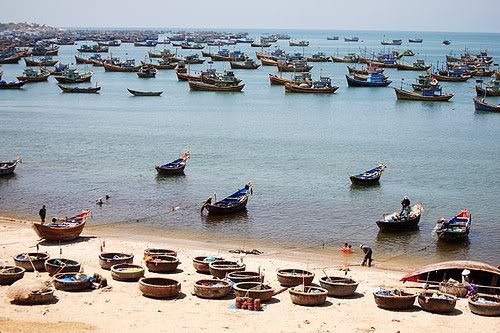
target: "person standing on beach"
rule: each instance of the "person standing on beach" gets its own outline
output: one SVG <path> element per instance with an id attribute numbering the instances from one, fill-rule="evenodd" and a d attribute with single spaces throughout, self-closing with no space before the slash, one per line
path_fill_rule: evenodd
<path id="1" fill-rule="evenodd" d="M 45 221 L 46 215 L 46 206 L 44 205 L 42 205 L 42 207 L 39 211 L 39 215 L 41 219 L 41 220 L 42 225 Z"/>
<path id="2" fill-rule="evenodd" d="M 362 263 L 361 266 L 365 266 L 367 263 L 369 268 L 370 267 L 373 260 L 372 257 L 373 252 L 371 248 L 362 244 L 361 243 L 360 247 L 363 251 L 365 255 Z"/>

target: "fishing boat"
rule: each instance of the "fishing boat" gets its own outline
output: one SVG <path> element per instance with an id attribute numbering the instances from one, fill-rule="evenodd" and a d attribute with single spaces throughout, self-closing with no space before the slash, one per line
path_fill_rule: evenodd
<path id="1" fill-rule="evenodd" d="M 83 44 L 80 48 L 77 49 L 78 52 L 85 53 L 105 53 L 109 51 L 109 47 L 105 46 L 100 46 L 96 44 L 92 45 Z"/>
<path id="2" fill-rule="evenodd" d="M 186 64 L 203 64 L 205 61 L 205 59 L 200 59 L 198 54 L 192 54 L 194 55 L 189 55 L 183 58 L 182 61 Z"/>
<path id="3" fill-rule="evenodd" d="M 289 46 L 294 47 L 292 46 L 305 47 L 309 46 L 309 41 L 302 40 L 300 41 L 294 41 L 290 40 L 289 42 Z"/>
<path id="4" fill-rule="evenodd" d="M 175 57 L 175 54 L 171 53 L 171 51 L 167 49 L 164 49 L 163 51 L 157 52 L 148 51 L 148 57 L 151 58 L 168 58 Z"/>
<path id="5" fill-rule="evenodd" d="M 306 57 L 306 61 L 311 62 L 328 62 L 331 60 L 329 56 L 326 56 L 323 52 L 319 52 L 314 54 L 310 57 Z"/>
<path id="6" fill-rule="evenodd" d="M 17 64 L 21 58 L 21 56 L 17 54 L 14 53 L 13 55 L 9 55 L 0 57 L 0 64 Z"/>
<path id="7" fill-rule="evenodd" d="M 435 228 L 435 232 L 440 240 L 451 241 L 462 241 L 468 238 L 470 230 L 472 219 L 470 212 L 466 209 L 462 209 L 458 214 L 449 220 L 443 219 L 438 220 L 437 224 Z"/>
<path id="8" fill-rule="evenodd" d="M 420 220 L 424 207 L 422 203 L 417 203 L 409 208 L 401 214 L 397 212 L 390 214 L 384 214 L 383 219 L 376 222 L 377 226 L 379 227 L 382 232 L 388 231 L 391 232 L 414 230 L 418 229 L 418 224 Z"/>
<path id="9" fill-rule="evenodd" d="M 9 82 L 2 80 L 0 80 L 0 89 L 19 89 L 27 83 L 27 81 L 15 81 Z"/>
<path id="10" fill-rule="evenodd" d="M 398 70 L 413 71 L 426 71 L 430 69 L 432 67 L 429 65 L 425 65 L 425 64 L 424 60 L 421 60 L 419 59 L 411 65 L 405 64 L 398 62 L 396 65 Z"/>
<path id="11" fill-rule="evenodd" d="M 30 58 L 24 58 L 26 66 L 32 66 L 47 67 L 54 66 L 56 63 L 57 65 L 58 60 L 51 59 L 53 58 L 51 57 L 45 57 L 37 59 L 33 57 L 34 58 L 28 59 Z"/>
<path id="12" fill-rule="evenodd" d="M 262 66 L 277 66 L 279 61 L 271 59 L 267 58 L 260 58 L 260 60 L 262 64 Z"/>
<path id="13" fill-rule="evenodd" d="M 395 46 L 403 44 L 401 39 L 395 39 L 393 40 L 385 40 L 381 41 L 381 45 L 387 46 L 391 46 L 391 45 Z"/>
<path id="14" fill-rule="evenodd" d="M 290 62 L 286 61 L 280 61 L 277 63 L 278 71 L 281 72 L 308 72 L 312 70 L 313 66 L 307 64 L 307 62 L 303 60 L 295 60 Z"/>
<path id="15" fill-rule="evenodd" d="M 353 87 L 386 87 L 392 83 L 392 81 L 388 80 L 383 74 L 379 73 L 370 73 L 366 76 L 366 80 L 354 77 L 355 73 L 352 77 L 348 75 L 346 75 L 347 83 L 348 81 L 348 86 Z"/>
<path id="16" fill-rule="evenodd" d="M 297 84 L 293 83 L 284 83 L 285 88 L 285 92 L 300 93 L 314 93 L 319 94 L 317 93 L 323 94 L 327 93 L 329 94 L 336 93 L 334 92 L 340 88 L 337 86 L 333 86 L 329 77 L 320 76 L 319 81 L 313 81 L 313 82 Z"/>
<path id="17" fill-rule="evenodd" d="M 69 218 L 67 217 L 59 219 L 54 218 L 51 223 L 45 224 L 37 223 L 33 223 L 33 227 L 35 231 L 39 237 L 48 241 L 66 241 L 73 240 L 79 237 L 85 226 L 87 219 L 92 216 L 90 210 L 86 209 L 81 212 L 81 213 Z"/>
<path id="18" fill-rule="evenodd" d="M 366 76 L 370 73 L 383 73 L 384 71 L 384 69 L 383 68 L 379 68 L 374 66 L 368 65 L 366 68 L 362 67 L 363 68 L 359 69 L 355 67 L 347 66 L 349 74 L 353 74 L 364 75 Z"/>
<path id="19" fill-rule="evenodd" d="M 50 71 L 50 75 L 55 76 L 60 76 L 64 74 L 65 72 L 65 71 L 69 70 L 69 65 L 67 64 L 58 63 L 54 68 L 55 69 Z"/>
<path id="20" fill-rule="evenodd" d="M 82 57 L 77 55 L 75 55 L 75 58 L 76 64 L 93 64 L 92 60 L 87 58 Z"/>
<path id="21" fill-rule="evenodd" d="M 304 83 L 308 83 L 312 81 L 311 74 L 308 72 L 305 72 L 301 73 L 295 73 L 291 79 L 287 79 L 277 75 L 269 74 L 270 84 L 273 85 L 284 85 L 287 83 L 293 84 L 297 84 L 299 85 Z"/>
<path id="22" fill-rule="evenodd" d="M 237 39 L 237 43 L 245 43 L 250 44 L 254 42 L 254 39 L 253 39 L 246 37 L 244 38 L 239 38 Z"/>
<path id="23" fill-rule="evenodd" d="M 348 53 L 350 54 L 345 55 L 342 57 L 335 56 L 331 56 L 331 58 L 333 62 L 348 63 L 357 63 L 359 59 L 359 58 L 356 54 L 352 53 Z"/>
<path id="24" fill-rule="evenodd" d="M 53 77 L 60 83 L 64 83 L 66 84 L 71 83 L 75 83 L 90 82 L 93 73 L 91 72 L 80 73 L 77 69 L 67 69 L 62 75 Z"/>
<path id="25" fill-rule="evenodd" d="M 134 90 L 127 88 L 127 89 L 132 95 L 137 96 L 159 96 L 164 92 L 162 91 L 140 91 Z"/>
<path id="26" fill-rule="evenodd" d="M 237 85 L 220 82 L 212 83 L 213 84 L 203 82 L 193 81 L 188 81 L 190 89 L 196 91 L 208 91 L 231 92 L 241 92 L 245 85 L 243 84 L 235 84 Z"/>
<path id="27" fill-rule="evenodd" d="M 138 41 L 134 42 L 134 47 L 154 47 L 158 44 L 157 41 L 149 40 L 145 40 L 147 41 Z"/>
<path id="28" fill-rule="evenodd" d="M 332 41 L 340 40 L 339 39 L 339 37 L 337 36 L 331 36 L 327 37 L 327 40 Z"/>
<path id="29" fill-rule="evenodd" d="M 409 38 L 409 43 L 422 43 L 423 41 L 423 39 L 421 38 Z"/>
<path id="30" fill-rule="evenodd" d="M 193 75 L 188 73 L 185 73 L 177 71 L 176 70 L 176 74 L 179 81 L 194 81 L 201 82 L 202 80 L 202 76 L 201 74 L 197 75 Z"/>
<path id="31" fill-rule="evenodd" d="M 210 57 L 212 61 L 236 61 L 234 62 L 240 61 L 244 61 L 248 58 L 247 57 L 242 51 L 238 51 L 228 52 L 230 51 L 226 49 L 224 49 L 215 54 L 210 54 Z"/>
<path id="32" fill-rule="evenodd" d="M 460 282 L 462 279 L 462 272 L 465 270 L 469 270 L 469 281 L 477 286 L 479 292 L 498 294 L 500 291 L 500 269 L 485 263 L 473 261 L 447 261 L 424 266 L 407 274 L 401 278 L 401 281 L 406 282 L 431 283 L 436 285 L 447 279 L 453 279 Z"/>
<path id="33" fill-rule="evenodd" d="M 243 62 L 244 63 L 239 62 L 235 62 L 231 61 L 230 64 L 231 68 L 234 69 L 257 69 L 261 66 L 252 59 L 248 59 Z"/>
<path id="34" fill-rule="evenodd" d="M 359 37 L 345 37 L 344 40 L 344 42 L 359 42 Z"/>
<path id="35" fill-rule="evenodd" d="M 101 89 L 102 88 L 97 86 L 95 87 L 79 87 L 65 86 L 61 84 L 58 84 L 58 86 L 62 91 L 64 93 L 99 93 L 99 92 Z"/>
<path id="36" fill-rule="evenodd" d="M 441 43 L 445 45 L 450 45 L 451 43 L 451 41 L 447 40 L 445 40 Z"/>
<path id="37" fill-rule="evenodd" d="M 384 170 L 385 170 L 386 166 L 381 164 L 376 167 L 359 174 L 350 176 L 350 179 L 353 184 L 364 185 L 371 185 L 378 184 Z"/>
<path id="38" fill-rule="evenodd" d="M 495 80 L 491 80 L 489 84 L 485 87 L 482 86 L 482 84 L 479 84 L 475 86 L 477 96 L 480 97 L 496 97 L 500 96 L 500 80 L 496 79 Z M 482 83 L 481 79 L 479 83 Z"/>
<path id="39" fill-rule="evenodd" d="M 485 102 L 484 99 L 473 98 L 475 99 L 473 99 L 475 110 L 476 111 L 483 111 L 500 112 L 500 104 L 494 104 Z"/>
<path id="40" fill-rule="evenodd" d="M 205 48 L 205 46 L 201 44 L 197 43 L 193 44 L 188 43 L 190 42 L 184 42 L 186 43 L 182 43 L 181 46 L 182 49 L 198 49 L 200 50 Z"/>
<path id="41" fill-rule="evenodd" d="M 58 54 L 59 47 L 57 45 L 55 46 L 50 47 L 42 46 L 38 46 L 34 47 L 31 51 L 31 54 L 34 56 L 49 56 L 49 55 L 53 56 Z"/>
<path id="42" fill-rule="evenodd" d="M 0 176 L 2 176 L 9 175 L 14 173 L 16 167 L 20 160 L 18 159 L 16 159 L 16 160 L 4 162 L 0 162 Z"/>
<path id="43" fill-rule="evenodd" d="M 190 155 L 189 151 L 186 151 L 181 154 L 179 158 L 171 162 L 162 164 L 163 165 L 156 165 L 155 168 L 159 175 L 169 175 L 184 174 L 184 170 L 187 162 L 190 157 Z"/>
<path id="44" fill-rule="evenodd" d="M 165 58 L 158 60 L 157 63 L 151 62 L 147 63 L 141 60 L 141 64 L 144 66 L 148 66 L 153 67 L 159 70 L 169 70 L 176 69 L 178 62 L 173 60 L 173 58 Z"/>
<path id="45" fill-rule="evenodd" d="M 202 82 L 210 84 L 214 84 L 218 83 L 222 85 L 237 85 L 243 81 L 236 77 L 233 71 L 229 71 L 225 70 L 223 73 L 217 72 L 215 68 L 209 68 L 208 70 L 201 73 Z"/>
<path id="46" fill-rule="evenodd" d="M 142 66 L 136 66 L 134 60 L 126 60 L 125 62 L 117 63 L 118 64 L 108 63 L 103 63 L 103 65 L 105 69 L 105 71 L 112 72 L 138 72 L 141 67 Z"/>
<path id="47" fill-rule="evenodd" d="M 152 66 L 144 65 L 142 65 L 137 73 L 138 77 L 143 78 L 154 78 L 156 75 L 158 71 L 157 69 Z"/>
<path id="48" fill-rule="evenodd" d="M 274 60 L 276 61 L 281 58 L 285 58 L 287 54 L 286 53 L 285 51 L 278 48 L 271 52 L 255 52 L 256 54 L 257 59 L 259 59 L 259 60 L 263 58 Z"/>
<path id="49" fill-rule="evenodd" d="M 466 82 L 471 76 L 463 73 L 463 70 L 459 69 L 450 69 L 446 70 L 441 70 L 436 73 L 433 74 L 435 78 L 439 81 L 448 82 Z"/>
<path id="50" fill-rule="evenodd" d="M 253 42 L 251 43 L 251 47 L 266 48 L 271 47 L 272 44 L 270 42 L 261 39 L 261 41 L 259 42 Z"/>
<path id="51" fill-rule="evenodd" d="M 212 196 L 207 200 L 202 207 L 201 212 L 205 209 L 208 211 L 208 214 L 219 215 L 234 213 L 245 209 L 250 195 L 253 193 L 251 184 L 249 181 L 244 188 L 240 189 L 234 193 L 220 201 L 216 201 L 216 198 L 213 198 L 214 203 L 212 203 Z"/>
<path id="52" fill-rule="evenodd" d="M 421 88 L 418 92 L 414 91 L 407 91 L 402 88 L 394 88 L 396 95 L 398 100 L 408 100 L 431 101 L 449 101 L 454 95 L 451 93 L 447 93 L 443 94 L 442 88 L 434 78 L 429 85 Z"/>
<path id="53" fill-rule="evenodd" d="M 50 72 L 46 71 L 43 67 L 40 71 L 36 71 L 31 68 L 26 68 L 24 71 L 22 76 L 18 76 L 17 78 L 19 81 L 32 82 L 38 82 L 47 81 L 49 76 L 50 76 Z"/>
<path id="54" fill-rule="evenodd" d="M 98 41 L 98 45 L 101 46 L 105 46 L 109 47 L 111 46 L 116 47 L 121 45 L 121 40 L 111 40 L 107 41 Z"/>

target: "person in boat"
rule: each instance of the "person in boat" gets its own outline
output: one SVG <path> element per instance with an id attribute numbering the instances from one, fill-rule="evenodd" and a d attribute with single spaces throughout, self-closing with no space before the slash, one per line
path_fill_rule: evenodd
<path id="1" fill-rule="evenodd" d="M 102 198 L 98 198 L 100 199 L 96 200 L 96 204 L 100 206 L 102 206 L 104 202 L 103 202 Z"/>
<path id="2" fill-rule="evenodd" d="M 362 263 L 361 266 L 365 266 L 367 264 L 369 268 L 370 267 L 373 260 L 372 257 L 373 252 L 371 248 L 362 244 L 361 243 L 360 247 L 363 251 L 365 255 Z"/>
<path id="3" fill-rule="evenodd" d="M 108 196 L 107 194 L 105 197 L 106 200 L 109 200 L 110 198 L 109 194 Z"/>
<path id="4" fill-rule="evenodd" d="M 39 215 L 41 219 L 41 222 L 42 224 L 45 223 L 46 213 L 46 206 L 44 205 L 42 205 L 42 207 L 39 211 Z"/>
<path id="5" fill-rule="evenodd" d="M 403 213 L 407 213 L 405 215 L 407 216 L 409 212 L 410 208 L 410 203 L 411 205 L 409 198 L 406 196 L 404 196 L 403 200 L 401 202 L 402 207 L 401 211 L 399 215 L 402 216 L 403 216 Z"/>

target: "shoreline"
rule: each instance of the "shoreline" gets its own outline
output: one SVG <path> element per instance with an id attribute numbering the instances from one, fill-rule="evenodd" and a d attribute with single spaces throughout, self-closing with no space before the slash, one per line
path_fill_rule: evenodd
<path id="1" fill-rule="evenodd" d="M 494 327 L 497 319 L 473 315 L 468 308 L 466 299 L 458 300 L 452 325 L 449 316 L 441 316 L 425 312 L 416 306 L 411 310 L 400 312 L 382 310 L 376 306 L 371 293 L 381 287 L 392 288 L 402 288 L 416 292 L 415 284 L 401 284 L 402 271 L 385 269 L 380 267 L 361 267 L 357 264 L 350 265 L 348 275 L 360 284 L 354 296 L 349 298 L 329 298 L 324 306 L 308 307 L 293 305 L 287 290 L 273 297 L 273 301 L 265 305 L 261 313 L 233 309 L 234 299 L 209 300 L 197 298 L 192 292 L 195 281 L 210 277 L 195 272 L 191 262 L 195 256 L 219 254 L 230 260 L 239 260 L 243 255 L 228 253 L 230 245 L 194 240 L 174 239 L 160 235 L 151 236 L 138 234 L 129 234 L 127 229 L 114 230 L 114 236 L 104 231 L 95 232 L 92 228 L 85 228 L 80 241 L 65 244 L 41 243 L 40 252 L 48 252 L 54 259 L 62 251 L 64 257 L 80 261 L 86 274 L 97 272 L 107 277 L 111 290 L 98 290 L 76 293 L 55 291 L 58 301 L 53 304 L 34 306 L 19 306 L 10 304 L 4 299 L 8 286 L 0 286 L 2 332 L 37 332 L 49 328 L 53 332 L 108 332 L 112 331 L 133 332 L 143 331 L 166 332 L 176 331 L 189 332 L 252 332 L 263 329 L 267 332 L 416 332 L 430 332 L 448 330 L 452 327 L 461 327 L 468 332 L 479 331 L 479 327 Z M 113 281 L 109 271 L 100 269 L 97 258 L 103 238 L 106 242 L 106 251 L 116 251 L 134 254 L 136 264 L 142 263 L 143 250 L 148 247 L 167 247 L 177 251 L 181 263 L 177 272 L 166 274 L 146 272 L 147 277 L 169 277 L 182 283 L 181 296 L 172 300 L 160 300 L 143 297 L 138 289 L 137 283 Z M 242 257 L 249 271 L 261 271 L 265 276 L 265 282 L 277 290 L 281 287 L 276 278 L 276 270 L 284 268 L 297 268 L 309 270 L 315 273 L 315 284 L 325 270 L 329 275 L 344 276 L 338 269 L 343 262 L 305 254 L 271 252 L 266 255 L 247 255 Z M 1 260 L 12 265 L 12 256 L 35 247 L 38 239 L 29 222 L 0 219 L 0 229 L 4 237 L 0 246 Z M 25 278 L 33 277 L 35 273 L 26 273 Z M 48 273 L 39 273 L 45 278 Z"/>

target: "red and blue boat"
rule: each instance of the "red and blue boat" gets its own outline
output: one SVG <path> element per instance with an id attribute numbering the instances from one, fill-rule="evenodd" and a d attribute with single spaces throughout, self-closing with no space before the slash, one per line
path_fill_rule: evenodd
<path id="1" fill-rule="evenodd" d="M 464 208 L 455 216 L 449 220 L 443 219 L 438 220 L 435 230 L 437 235 L 440 240 L 449 241 L 462 241 L 468 238 L 470 231 L 472 219 L 472 216 L 468 210 Z"/>

